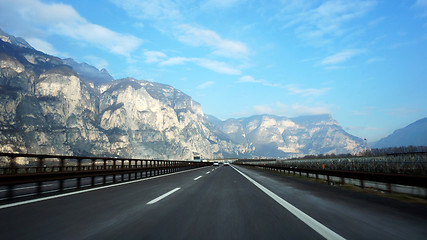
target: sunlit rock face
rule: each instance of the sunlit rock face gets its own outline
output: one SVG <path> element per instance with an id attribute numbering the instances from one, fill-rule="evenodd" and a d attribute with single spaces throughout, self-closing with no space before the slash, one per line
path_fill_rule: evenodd
<path id="1" fill-rule="evenodd" d="M 246 148 L 235 143 L 227 136 L 210 123 L 204 115 L 201 106 L 184 93 L 171 86 L 128 78 L 114 81 L 110 81 L 105 70 L 95 73 L 94 67 L 87 65 L 77 64 L 70 59 L 64 60 L 44 54 L 33 49 L 12 44 L 8 42 L 0 41 L 0 125 L 0 151 L 52 154 L 87 155 L 167 159 L 192 159 L 194 153 L 198 153 L 204 158 L 242 156 L 249 153 Z M 79 72 L 75 71 L 67 62 L 78 68 Z M 87 79 L 96 75 L 97 79 Z"/>
<path id="2" fill-rule="evenodd" d="M 222 131 L 230 136 L 233 140 L 242 145 L 253 146 L 253 155 L 267 157 L 292 157 L 315 154 L 328 154 L 355 153 L 363 150 L 365 146 L 363 140 L 346 133 L 336 121 L 329 115 L 317 115 L 292 118 L 281 117 L 270 115 L 260 115 L 247 118 L 234 119 L 230 119 L 223 122 L 217 123 Z"/>
<path id="3" fill-rule="evenodd" d="M 201 106 L 184 93 L 167 85 L 129 78 L 113 80 L 106 70 L 99 70 L 87 64 L 80 64 L 71 59 L 62 59 L 42 53 L 34 49 L 22 39 L 17 39 L 0 32 L 0 151 L 7 152 L 80 155 L 111 156 L 158 159 L 192 159 L 194 153 L 200 154 L 202 158 L 245 157 L 287 157 L 308 154 L 356 152 L 364 148 L 362 140 L 348 134 L 328 115 L 289 118 L 266 115 L 222 121 L 204 114 Z"/>
<path id="4" fill-rule="evenodd" d="M 245 149 L 235 144 L 226 136 L 220 136 L 217 129 L 206 120 L 200 105 L 192 100 L 189 96 L 170 86 L 146 81 L 138 81 L 131 78 L 127 78 L 112 82 L 106 85 L 100 86 L 100 104 L 99 109 L 100 127 L 110 134 L 107 135 L 115 141 L 112 150 L 116 152 L 131 152 L 133 156 L 142 157 L 157 156 L 168 159 L 191 159 L 194 152 L 200 153 L 204 157 L 208 158 L 240 155 Z"/>
<path id="5" fill-rule="evenodd" d="M 96 119 L 98 110 L 97 97 L 91 87 L 84 83 L 70 67 L 62 64 L 62 61 L 58 58 L 44 54 L 33 49 L 18 46 L 1 41 L 0 64 L 0 86 L 1 90 L 0 99 L 1 103 L 0 110 L 0 142 L 1 140 L 0 151 L 54 154 L 106 154 L 110 144 L 106 135 L 96 125 Z"/>

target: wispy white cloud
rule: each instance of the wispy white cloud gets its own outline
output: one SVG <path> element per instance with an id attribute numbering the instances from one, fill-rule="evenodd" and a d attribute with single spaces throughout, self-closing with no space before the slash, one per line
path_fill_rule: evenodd
<path id="1" fill-rule="evenodd" d="M 133 17 L 138 19 L 161 20 L 165 20 L 180 19 L 182 16 L 181 12 L 180 12 L 178 4 L 171 0 L 125 0 L 127 1 L 119 0 L 109 0 L 113 3 L 127 11 L 129 15 Z"/>
<path id="2" fill-rule="evenodd" d="M 346 61 L 353 57 L 362 53 L 366 51 L 359 49 L 347 49 L 325 58 L 321 61 L 321 65 L 331 65 L 341 63 Z"/>
<path id="3" fill-rule="evenodd" d="M 323 1 L 319 5 L 318 1 L 304 1 L 290 0 L 288 1 L 282 1 L 282 10 L 275 18 L 285 22 L 284 28 L 293 28 L 298 37 L 310 44 L 315 45 L 324 45 L 325 43 L 332 42 L 337 38 L 354 29 L 355 25 L 350 23 L 354 20 L 360 18 L 373 9 L 376 5 L 376 0 L 352 1 L 341 1 L 333 0 Z M 358 27 L 363 28 L 363 26 Z"/>
<path id="4" fill-rule="evenodd" d="M 0 1 L 0 21 L 7 22 L 9 26 L 25 26 L 25 32 L 27 36 L 21 35 L 27 38 L 38 38 L 39 40 L 46 35 L 59 35 L 69 37 L 76 40 L 85 42 L 99 48 L 107 50 L 113 53 L 129 57 L 131 53 L 139 47 L 143 41 L 141 39 L 129 34 L 122 34 L 108 29 L 102 26 L 95 24 L 89 22 L 84 18 L 70 5 L 53 3 L 44 3 L 38 0 L 16 0 L 12 1 Z"/>
<path id="5" fill-rule="evenodd" d="M 416 6 L 427 7 L 427 0 L 417 0 L 415 4 Z"/>
<path id="6" fill-rule="evenodd" d="M 369 64 L 371 64 L 377 62 L 381 62 L 385 60 L 386 59 L 378 57 L 374 57 L 367 60 L 368 65 Z"/>
<path id="7" fill-rule="evenodd" d="M 287 85 L 286 88 L 292 95 L 300 95 L 306 97 L 316 97 L 324 94 L 330 90 L 330 88 L 312 88 L 302 89 L 295 85 Z"/>
<path id="8" fill-rule="evenodd" d="M 307 115 L 326 114 L 330 114 L 331 112 L 329 108 L 325 106 L 307 106 L 302 104 L 298 104 L 298 103 L 291 106 L 292 110 L 292 114 L 295 116 Z"/>
<path id="9" fill-rule="evenodd" d="M 264 81 L 260 80 L 256 80 L 251 76 L 246 75 L 246 76 L 241 77 L 238 82 L 241 83 L 261 83 Z"/>
<path id="10" fill-rule="evenodd" d="M 49 43 L 41 39 L 37 38 L 27 38 L 26 41 L 33 47 L 38 50 L 51 55 L 60 56 L 65 55 L 58 51 Z"/>
<path id="11" fill-rule="evenodd" d="M 317 97 L 324 94 L 330 90 L 330 88 L 308 88 L 304 89 L 294 84 L 289 84 L 284 86 L 280 84 L 276 83 L 272 83 L 268 81 L 261 79 L 256 79 L 251 76 L 247 75 L 240 77 L 240 79 L 236 82 L 239 83 L 253 83 L 260 84 L 264 86 L 278 88 L 286 89 L 291 95 L 299 95 L 305 97 Z"/>
<path id="12" fill-rule="evenodd" d="M 130 57 L 131 53 L 135 50 L 142 44 L 142 40 L 134 36 L 121 34 L 110 30 L 104 27 L 94 24 L 89 23 L 85 21 L 85 22 L 74 24 L 71 23 L 54 25 L 52 29 L 56 30 L 57 33 L 90 43 L 94 46 L 100 47 L 108 50 L 113 53 L 125 56 Z"/>
<path id="13" fill-rule="evenodd" d="M 156 51 L 145 51 L 144 54 L 146 59 L 145 60 L 146 63 L 156 63 L 165 59 L 166 57 L 167 59 L 167 55 L 162 52 Z"/>
<path id="14" fill-rule="evenodd" d="M 239 75 L 241 74 L 241 70 L 238 69 L 229 65 L 226 63 L 218 61 L 208 59 L 200 58 L 192 58 L 193 62 L 198 65 L 206 68 L 219 73 L 231 75 Z"/>
<path id="15" fill-rule="evenodd" d="M 191 58 L 179 57 L 173 57 L 166 60 L 160 62 L 159 65 L 162 66 L 167 66 L 180 65 L 186 63 L 184 62 L 192 61 L 192 59 Z"/>
<path id="16" fill-rule="evenodd" d="M 186 24 L 182 24 L 175 26 L 175 34 L 178 40 L 189 45 L 197 47 L 204 46 L 209 47 L 213 49 L 213 54 L 225 57 L 234 58 L 244 58 L 248 56 L 249 52 L 247 46 L 243 43 L 239 41 L 235 41 L 224 39 L 217 33 L 211 30 L 193 26 Z"/>
<path id="17" fill-rule="evenodd" d="M 308 106 L 303 104 L 297 103 L 291 104 L 293 105 L 284 104 L 280 102 L 275 102 L 277 103 L 270 104 L 256 105 L 252 107 L 252 112 L 248 114 L 272 114 L 282 116 L 293 117 L 305 115 L 330 114 L 330 106 L 325 105 L 317 106 Z"/>
<path id="18" fill-rule="evenodd" d="M 214 85 L 216 83 L 213 81 L 208 81 L 206 82 L 205 82 L 197 86 L 198 89 L 205 89 L 210 87 Z"/>
<path id="19" fill-rule="evenodd" d="M 244 1 L 240 0 L 208 0 L 201 3 L 201 8 L 204 9 L 210 9 L 225 8 L 229 8 L 235 6 L 240 3 Z"/>
<path id="20" fill-rule="evenodd" d="M 153 54 L 156 55 L 160 55 L 163 57 L 162 58 L 158 58 L 154 59 L 157 61 L 152 61 L 152 63 L 157 62 L 159 66 L 170 66 L 179 65 L 187 63 L 192 63 L 199 66 L 213 71 L 218 73 L 230 75 L 239 75 L 241 74 L 241 70 L 228 64 L 224 62 L 212 60 L 204 58 L 197 58 L 177 57 L 173 57 L 165 59 L 162 59 L 167 55 L 157 54 Z"/>
<path id="21" fill-rule="evenodd" d="M 247 75 L 246 76 L 242 76 L 237 82 L 238 83 L 255 83 L 260 84 L 264 86 L 273 87 L 283 87 L 279 84 L 275 84 L 262 79 L 255 79 L 251 76 Z"/>
<path id="22" fill-rule="evenodd" d="M 189 24 L 182 24 L 187 21 L 185 15 L 182 11 L 186 5 L 184 2 L 178 2 L 170 0 L 130 0 L 126 1 L 118 0 L 111 0 L 113 3 L 122 8 L 131 16 L 137 19 L 149 19 L 161 23 L 164 32 L 172 31 L 177 40 L 194 47 L 207 47 L 211 48 L 213 54 L 229 58 L 244 58 L 248 56 L 249 52 L 248 47 L 242 42 L 233 40 L 225 39 L 216 32 L 212 30 L 201 27 L 196 27 Z M 212 6 L 219 6 L 228 7 L 233 5 L 241 0 L 213 0 L 202 3 Z M 176 24 L 178 22 L 181 24 Z"/>
<path id="23" fill-rule="evenodd" d="M 395 49 L 403 47 L 406 47 L 414 44 L 418 42 L 414 40 L 410 40 L 412 41 L 406 41 L 396 42 L 390 45 L 389 48 L 391 49 Z"/>

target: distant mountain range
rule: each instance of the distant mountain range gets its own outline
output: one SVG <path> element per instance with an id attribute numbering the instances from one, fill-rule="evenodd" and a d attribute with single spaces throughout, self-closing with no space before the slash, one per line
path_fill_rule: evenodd
<path id="1" fill-rule="evenodd" d="M 78 63 L 72 59 L 70 58 L 66 58 L 68 59 L 63 59 L 64 64 L 71 66 L 81 79 L 88 82 L 91 82 L 97 85 L 110 82 L 114 80 L 112 76 L 110 75 L 106 69 L 104 69 L 98 70 L 97 68 L 86 63 Z"/>
<path id="2" fill-rule="evenodd" d="M 373 144 L 372 145 L 373 148 L 395 147 L 406 146 L 427 146 L 427 118 L 423 118 L 403 128 L 399 129 L 395 131 L 390 135 L 386 137 L 381 139 Z"/>
<path id="3" fill-rule="evenodd" d="M 171 159 L 192 159 L 194 154 L 199 154 L 204 158 L 241 157 L 276 157 L 281 158 L 311 154 L 340 153 L 355 153 L 366 148 L 364 140 L 346 133 L 330 115 L 319 115 L 290 118 L 268 115 L 262 115 L 224 121 L 204 114 L 200 105 L 182 92 L 168 85 L 130 78 L 114 80 L 106 69 L 100 70 L 85 63 L 78 63 L 71 59 L 63 59 L 45 54 L 32 48 L 25 40 L 0 32 L 0 151 L 57 154 L 110 156 Z"/>
<path id="4" fill-rule="evenodd" d="M 333 153 L 337 154 L 346 153 L 354 153 L 363 150 L 365 146 L 363 140 L 357 137 L 351 135 L 344 131 L 342 127 L 333 119 L 331 115 L 326 114 L 324 115 L 315 115 L 292 118 L 281 117 L 272 115 L 259 115 L 246 118 L 233 119 L 229 119 L 225 121 L 211 120 L 213 122 L 234 141 L 241 145 L 253 148 L 253 154 L 257 156 L 272 157 L 281 157 L 300 156 L 305 155 Z"/>

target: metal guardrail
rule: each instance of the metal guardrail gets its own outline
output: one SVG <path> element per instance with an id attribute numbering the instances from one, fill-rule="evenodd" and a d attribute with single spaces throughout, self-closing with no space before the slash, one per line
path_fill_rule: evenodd
<path id="1" fill-rule="evenodd" d="M 276 162 L 277 165 L 289 167 L 295 167 L 309 169 L 316 169 L 339 170 L 363 172 L 380 173 L 405 174 L 410 175 L 427 175 L 427 153 L 404 153 L 400 154 L 392 154 L 381 156 L 361 156 L 328 158 L 318 159 L 307 159 L 285 160 L 281 160 Z"/>
<path id="2" fill-rule="evenodd" d="M 310 174 L 314 174 L 317 180 L 319 179 L 319 175 L 323 175 L 327 177 L 328 185 L 331 181 L 330 177 L 337 177 L 341 179 L 341 183 L 345 183 L 345 179 L 355 179 L 360 180 L 360 185 L 363 189 L 365 185 L 363 181 L 368 181 L 386 183 L 388 187 L 388 191 L 392 192 L 391 184 L 397 184 L 401 185 L 418 187 L 427 188 L 427 176 L 421 175 L 392 174 L 386 173 L 359 172 L 355 171 L 328 170 L 320 169 L 313 169 L 281 166 L 269 165 L 253 164 L 237 163 L 238 165 L 254 167 L 287 173 L 293 173 L 295 176 L 298 172 L 299 176 L 306 175 L 308 178 Z"/>
<path id="3" fill-rule="evenodd" d="M 7 198 L 13 198 L 14 192 L 14 186 L 21 184 L 33 183 L 37 183 L 37 194 L 42 194 L 42 183 L 49 181 L 59 181 L 59 189 L 61 192 L 64 188 L 64 180 L 71 179 L 77 179 L 77 189 L 81 188 L 81 179 L 86 178 L 91 178 L 91 186 L 95 186 L 95 177 L 103 177 L 103 184 L 106 184 L 106 176 L 113 176 L 113 182 L 116 182 L 116 176 L 121 174 L 121 181 L 124 181 L 126 173 L 128 180 L 154 176 L 164 174 L 210 165 L 210 163 L 202 162 L 166 160 L 133 159 L 123 158 L 93 157 L 53 155 L 29 154 L 4 153 L 0 153 L 0 186 L 6 186 L 8 189 Z"/>

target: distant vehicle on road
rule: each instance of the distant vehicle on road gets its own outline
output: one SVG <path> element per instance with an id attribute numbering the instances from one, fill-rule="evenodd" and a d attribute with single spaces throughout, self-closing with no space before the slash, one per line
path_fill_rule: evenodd
<path id="1" fill-rule="evenodd" d="M 213 164 L 213 166 L 219 166 L 219 162 L 218 161 L 214 161 Z"/>
<path id="2" fill-rule="evenodd" d="M 231 164 L 227 161 L 225 161 L 224 164 L 224 166 L 229 166 Z"/>

